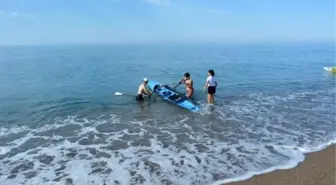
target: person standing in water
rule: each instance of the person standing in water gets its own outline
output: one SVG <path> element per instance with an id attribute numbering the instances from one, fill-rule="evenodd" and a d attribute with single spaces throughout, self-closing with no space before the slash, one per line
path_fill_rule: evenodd
<path id="1" fill-rule="evenodd" d="M 215 75 L 215 74 L 214 70 L 210 69 L 209 71 L 208 69 L 208 76 L 206 80 L 205 85 L 203 89 L 203 93 L 205 90 L 206 87 L 208 91 L 208 94 L 207 99 L 209 104 L 214 104 L 214 96 L 216 92 L 217 82 L 214 77 Z"/>
<path id="2" fill-rule="evenodd" d="M 144 95 L 151 96 L 152 93 L 147 89 L 147 85 L 149 80 L 146 78 L 144 78 L 144 82 L 141 84 L 140 85 L 138 89 L 138 94 L 137 92 L 136 100 L 141 101 L 145 100 L 144 99 L 143 97 Z"/>
<path id="3" fill-rule="evenodd" d="M 194 94 L 193 81 L 191 78 L 189 73 L 187 71 L 184 75 L 184 76 L 179 83 L 179 84 L 183 84 L 181 83 L 185 84 L 186 90 L 186 96 L 187 98 L 191 98 L 193 95 Z"/>

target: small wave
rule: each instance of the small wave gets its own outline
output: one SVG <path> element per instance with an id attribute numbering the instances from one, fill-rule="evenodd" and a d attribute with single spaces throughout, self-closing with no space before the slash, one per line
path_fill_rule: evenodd
<path id="1" fill-rule="evenodd" d="M 202 111 L 196 114 L 182 114 L 176 111 L 171 111 L 172 116 L 167 116 L 169 111 L 159 117 L 153 114 L 141 117 L 124 117 L 116 111 L 112 114 L 90 112 L 90 115 L 81 115 L 55 118 L 51 124 L 45 124 L 38 127 L 30 126 L 20 126 L 9 128 L 1 127 L 0 158 L 0 180 L 6 184 L 60 184 L 68 183 L 77 184 L 170 184 L 218 184 L 242 180 L 257 174 L 294 167 L 304 159 L 304 153 L 320 150 L 329 145 L 335 143 L 336 133 L 329 130 L 335 130 L 334 115 L 335 110 L 331 101 L 334 97 L 324 96 L 326 92 L 308 93 L 290 93 L 279 95 L 257 94 L 246 96 L 232 97 L 228 103 L 219 102 L 210 108 L 201 103 Z"/>

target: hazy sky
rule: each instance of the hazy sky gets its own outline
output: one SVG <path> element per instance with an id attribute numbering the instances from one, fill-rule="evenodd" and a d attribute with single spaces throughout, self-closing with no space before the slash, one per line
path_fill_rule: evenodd
<path id="1" fill-rule="evenodd" d="M 191 42 L 216 41 L 220 42 L 271 41 L 335 41 L 335 0 L 210 0 L 76 0 L 0 0 L 0 45 L 15 44 L 89 43 L 138 42 Z"/>

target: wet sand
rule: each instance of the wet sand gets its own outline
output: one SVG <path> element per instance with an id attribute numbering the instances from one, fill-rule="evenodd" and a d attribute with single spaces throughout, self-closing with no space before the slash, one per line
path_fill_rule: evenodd
<path id="1" fill-rule="evenodd" d="M 296 167 L 291 169 L 285 170 L 278 170 L 273 172 L 255 176 L 251 178 L 244 181 L 242 181 L 224 184 L 226 185 L 336 185 L 335 178 L 335 165 L 335 145 L 332 145 L 321 151 L 307 154 L 305 160 Z"/>

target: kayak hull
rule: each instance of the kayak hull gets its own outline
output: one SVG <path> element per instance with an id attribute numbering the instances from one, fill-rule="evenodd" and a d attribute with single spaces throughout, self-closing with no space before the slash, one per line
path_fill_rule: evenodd
<path id="1" fill-rule="evenodd" d="M 172 103 L 180 107 L 188 110 L 194 112 L 196 112 L 200 110 L 199 106 L 194 103 L 190 100 L 185 97 L 182 96 L 175 91 L 173 89 L 166 85 L 164 85 L 156 81 L 150 80 L 149 80 L 148 84 L 147 84 L 150 89 L 157 94 L 162 98 L 167 101 Z"/>
<path id="2" fill-rule="evenodd" d="M 327 71 L 332 72 L 336 72 L 336 67 L 324 67 L 324 70 Z"/>

